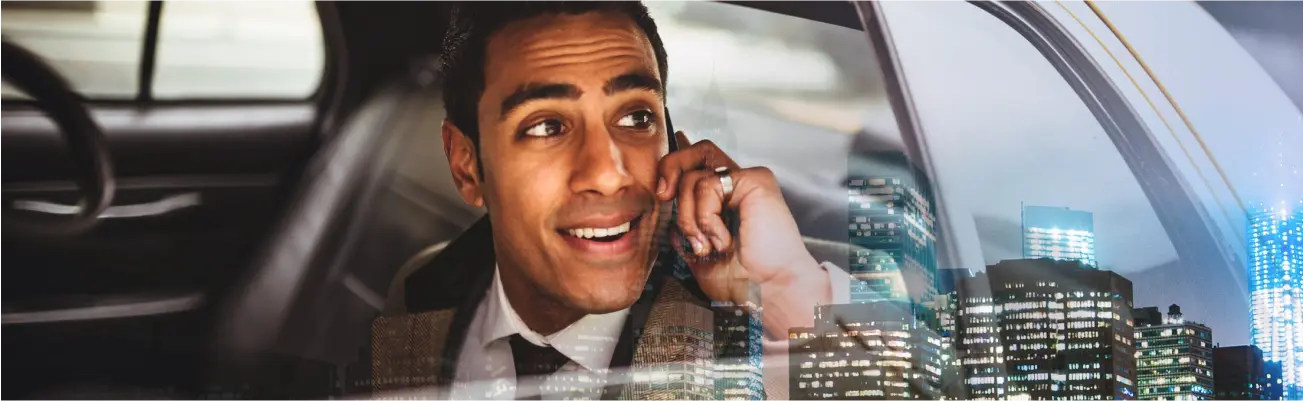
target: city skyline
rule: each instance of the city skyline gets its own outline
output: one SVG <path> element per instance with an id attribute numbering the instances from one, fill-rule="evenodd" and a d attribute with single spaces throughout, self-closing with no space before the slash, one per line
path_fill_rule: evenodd
<path id="1" fill-rule="evenodd" d="M 1199 305 L 1203 307 L 1189 309 L 1189 317 L 1203 322 L 1220 334 L 1214 343 L 1242 345 L 1254 343 L 1251 333 L 1250 281 L 1235 279 L 1233 276 L 1249 277 L 1253 261 L 1248 259 L 1241 262 L 1240 272 L 1224 272 L 1231 276 L 1206 276 L 1188 273 L 1183 269 L 1183 261 L 1175 260 L 1153 269 L 1136 272 L 1117 271 L 1137 284 L 1137 288 L 1147 289 L 1137 293 L 1137 304 L 1169 304 L 1174 303 Z M 1201 292 L 1181 291 L 1196 285 L 1215 293 L 1232 290 L 1245 300 L 1246 308 L 1229 307 L 1235 302 L 1209 302 L 1210 298 L 1198 296 Z M 1279 202 L 1274 206 L 1258 206 L 1259 209 L 1273 210 L 1279 215 L 1283 209 L 1298 224 L 1303 206 L 1299 203 Z M 1022 225 L 1011 230 L 997 232 L 1003 237 L 994 239 L 1024 242 Z M 1092 214 L 1091 210 L 1076 210 L 1070 207 L 1056 205 L 1049 208 Z M 989 263 L 979 267 L 938 267 L 943 268 L 963 268 L 973 272 L 983 272 Z M 1250 224 L 1251 216 L 1247 215 L 1245 219 L 1248 232 L 1253 230 Z M 1097 267 L 1104 270 L 1114 270 L 1112 265 L 1104 264 Z M 1221 295 L 1214 299 L 1237 300 L 1235 294 L 1228 298 Z M 1230 286 L 1238 282 L 1245 284 L 1247 288 L 1234 288 Z M 1017 255 L 996 260 L 1014 260 L 1022 258 Z M 1248 250 L 1247 255 L 1253 257 L 1253 250 Z M 1304 372 L 1304 362 L 1301 362 L 1301 372 Z M 1298 259 L 1294 268 L 1300 269 Z M 1026 205 L 1021 203 L 1019 207 L 1021 211 Z M 1110 250 L 1106 249 L 1103 254 L 1108 255 Z M 1248 249 L 1248 244 L 1240 244 Z M 1304 275 L 1304 269 L 1298 273 Z M 1304 330 L 1304 324 L 1299 329 Z"/>
<path id="2" fill-rule="evenodd" d="M 1009 335 L 988 338 L 984 333 L 1017 327 L 1040 324 L 1048 328 L 1060 323 L 1043 323 L 1047 317 L 1067 315 L 1053 310 L 1025 311 L 1011 314 L 1010 307 L 1026 308 L 1025 302 L 1007 305 L 997 299 L 1021 299 L 1032 294 L 1022 281 L 1037 276 L 1045 279 L 1035 283 L 1038 287 L 1055 285 L 1056 281 L 1082 273 L 1068 270 L 1044 276 L 1047 272 L 1023 269 L 1019 275 L 999 273 L 1006 286 L 1003 293 L 994 289 L 980 295 L 993 304 L 978 306 L 989 309 L 985 318 L 981 313 L 967 320 L 959 309 L 969 308 L 968 312 L 973 312 L 975 298 L 957 299 L 957 295 L 946 294 L 944 279 L 958 281 L 948 269 L 933 265 L 928 271 L 935 278 L 924 293 L 943 296 L 936 301 L 948 304 L 931 304 L 941 323 L 937 328 L 945 345 L 957 344 L 962 349 L 977 346 L 978 355 L 958 350 L 966 360 L 956 360 L 965 370 L 963 378 L 972 396 L 1004 398 L 1045 397 L 1069 391 L 1078 391 L 1077 395 L 1089 397 L 1159 399 L 1175 395 L 1208 399 L 1214 392 L 1212 350 L 1216 345 L 1212 328 L 1184 319 L 1175 305 L 1168 318 L 1138 319 L 1135 330 L 1131 321 L 1125 327 L 1101 321 L 1115 333 L 1112 347 L 1113 361 L 1077 361 L 1073 365 L 1107 369 L 1103 373 L 1073 373 L 1074 380 L 1089 380 L 1116 377 L 1118 386 L 1110 386 L 1116 380 L 1105 380 L 1096 384 L 1072 384 L 1067 373 L 1049 365 L 1017 365 L 1015 369 L 1007 364 L 1019 354 L 1011 352 L 1021 346 L 1024 351 L 1030 361 L 1039 359 L 1047 348 L 1074 347 L 1070 338 L 1090 338 L 1109 337 L 1107 333 L 1065 333 L 1062 328 L 1045 344 L 1034 341 L 1028 344 L 1011 343 Z M 1098 291 L 1086 293 L 1091 296 L 1111 294 L 1113 296 L 1087 302 L 1077 302 L 1078 306 L 1106 302 L 1114 309 L 1123 309 L 1113 312 L 1114 321 L 1133 312 L 1132 281 L 1106 267 L 1101 272 L 1097 263 L 1095 227 L 1092 212 L 1063 206 L 1028 205 L 1020 201 L 1020 221 L 1018 234 L 1021 245 L 1020 259 L 1005 259 L 995 264 L 986 264 L 982 271 L 989 273 L 996 266 L 1020 266 L 1045 257 L 1048 261 L 1074 262 L 1078 268 L 1089 268 L 1114 279 L 1105 279 L 1106 282 L 1127 283 L 1122 287 L 1107 283 Z M 902 176 L 901 172 L 912 169 L 908 162 L 895 165 L 897 174 L 868 176 L 853 173 L 865 164 L 864 159 L 856 159 L 849 184 L 849 217 L 851 221 L 851 245 L 869 245 L 870 251 L 852 251 L 850 267 L 853 273 L 868 260 L 873 263 L 874 251 L 897 250 L 881 246 L 878 240 L 888 236 L 872 230 L 864 211 L 877 208 L 891 210 L 895 206 L 908 210 L 903 213 L 918 217 L 921 212 L 928 213 L 930 224 L 934 218 L 931 207 L 919 208 L 917 204 L 931 205 L 935 202 L 929 196 L 924 203 L 892 195 L 912 190 L 910 184 L 891 179 Z M 852 293 L 874 291 L 899 299 L 901 290 L 919 293 L 915 288 L 907 288 L 899 282 L 894 285 L 867 286 L 853 282 Z M 908 227 L 925 232 L 910 237 L 942 238 L 931 224 L 926 227 Z M 902 274 L 897 280 L 910 282 L 906 269 L 890 269 L 895 271 L 883 271 L 880 275 Z M 1006 322 L 1006 316 L 1019 316 L 1032 319 L 1022 324 Z M 1000 341 L 994 349 L 971 341 L 984 339 Z M 884 261 L 901 263 L 899 254 L 889 254 L 896 261 L 883 257 Z M 1282 268 L 1298 270 L 1296 263 L 1287 262 Z M 1057 299 L 1042 306 L 1065 306 Z M 880 284 L 892 284 L 893 277 L 880 280 Z M 1173 352 L 1185 353 L 1182 358 L 1170 357 Z M 1013 337 L 1035 339 L 1030 333 Z M 1100 343 L 1083 343 L 1087 347 L 1098 347 Z M 1019 289 L 1010 293 L 1011 285 L 1016 285 Z M 1112 389 L 1112 393 L 1099 393 L 1107 388 Z M 978 338 L 966 338 L 972 334 L 979 334 Z M 854 302 L 867 302 L 871 299 L 862 299 Z M 1292 327 L 1304 329 L 1304 324 Z M 903 216 L 892 216 L 901 221 Z M 871 158 L 870 163 L 880 162 Z M 1297 248 L 1293 255 L 1300 255 Z M 1007 389 L 1018 393 L 1006 393 Z"/>
<path id="3" fill-rule="evenodd" d="M 877 210 L 870 216 L 891 218 L 857 221 L 866 214 L 851 213 L 851 230 L 862 234 L 851 245 L 874 246 L 867 255 L 851 250 L 849 258 L 877 255 L 884 286 L 861 288 L 863 297 L 848 304 L 818 306 L 812 325 L 790 330 L 789 382 L 792 398 L 824 398 L 837 395 L 876 398 L 933 398 L 952 395 L 950 386 L 959 382 L 969 398 L 1034 399 L 1065 397 L 1144 399 L 1186 395 L 1203 399 L 1213 394 L 1217 379 L 1212 360 L 1219 343 L 1216 330 L 1185 317 L 1174 304 L 1166 318 L 1134 301 L 1132 280 L 1125 274 L 1089 265 L 1091 258 L 1033 254 L 988 265 L 978 274 L 967 268 L 938 268 L 934 254 L 932 225 L 931 199 L 898 179 L 867 177 L 852 180 L 850 200 L 863 210 Z M 659 316 L 684 320 L 675 333 L 646 333 L 642 335 L 691 337 L 666 342 L 697 344 L 682 356 L 735 356 L 725 362 L 687 358 L 668 375 L 688 381 L 674 391 L 680 399 L 758 399 L 764 392 L 757 345 L 759 309 L 752 305 L 684 305 Z M 1275 256 L 1247 261 L 1246 269 L 1268 266 L 1300 274 L 1298 211 L 1284 213 L 1274 210 L 1249 217 L 1251 254 Z M 1059 227 L 1086 232 L 1092 231 L 1090 212 L 1054 206 L 1044 208 L 1076 214 Z M 1274 253 L 1254 245 L 1270 239 L 1285 251 Z M 659 394 L 657 389 L 629 387 L 629 395 Z M 1272 269 L 1252 275 L 1272 276 L 1280 272 Z M 863 226 L 890 221 L 894 226 Z M 911 273 L 929 280 L 910 280 Z M 1284 371 L 1289 379 L 1292 368 L 1288 363 Z"/>

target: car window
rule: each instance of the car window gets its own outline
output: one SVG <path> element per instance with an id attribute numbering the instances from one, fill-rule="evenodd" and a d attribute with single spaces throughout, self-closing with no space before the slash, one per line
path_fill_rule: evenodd
<path id="1" fill-rule="evenodd" d="M 901 142 L 882 81 L 882 76 L 863 31 L 738 5 L 704 2 L 647 2 L 647 6 L 657 22 L 670 62 L 667 104 L 675 129 L 686 132 L 690 140 L 711 139 L 743 166 L 768 166 L 777 176 L 804 235 L 840 242 L 847 241 L 845 197 L 848 155 L 857 142 L 881 142 L 885 149 L 900 149 Z"/>
<path id="2" fill-rule="evenodd" d="M 319 18 L 311 1 L 279 1 L 269 2 L 235 1 L 230 2 L 178 1 L 166 3 L 162 11 L 153 94 L 158 99 L 211 98 L 306 98 L 316 90 L 320 83 L 324 64 L 324 47 Z"/>
<path id="3" fill-rule="evenodd" d="M 324 46 L 320 24 L 314 5 L 310 1 L 254 2 L 179 1 L 162 3 L 158 40 L 152 44 L 145 41 L 148 17 L 148 3 L 143 1 L 33 2 L 4 2 L 3 33 L 5 37 L 43 57 L 70 82 L 74 90 L 92 99 L 118 100 L 138 98 L 142 50 L 147 46 L 156 46 L 152 91 L 147 97 L 166 100 L 191 99 L 303 99 L 313 94 L 319 86 L 324 67 Z M 5 83 L 3 94 L 5 99 L 22 98 L 21 92 Z"/>
<path id="4" fill-rule="evenodd" d="M 135 97 L 137 92 L 140 60 L 147 18 L 147 1 L 88 1 L 66 2 L 16 1 L 1 3 L 0 32 L 5 38 L 39 55 L 68 80 L 73 89 L 89 97 L 105 99 L 125 99 Z M 7 99 L 22 95 L 6 82 L 2 94 Z"/>
<path id="5" fill-rule="evenodd" d="M 963 266 L 974 270 L 1007 259 L 1046 257 L 1078 260 L 1090 265 L 1126 274 L 1144 272 L 1176 261 L 1176 252 L 1141 187 L 1113 142 L 1067 82 L 1037 50 L 1014 30 L 977 8 L 966 4 L 902 4 L 885 4 L 884 12 L 892 27 L 897 52 L 920 120 L 950 226 L 954 227 Z M 928 26 L 945 20 L 949 28 L 943 36 Z"/>
<path id="6" fill-rule="evenodd" d="M 1131 307 L 1181 305 L 1185 323 L 1212 326 L 1215 340 L 1233 344 L 1248 344 L 1245 285 L 1221 260 L 1183 260 L 1153 205 L 1168 201 L 1149 198 L 1121 153 L 1128 145 L 1114 142 L 1066 80 L 1035 47 L 1011 27 L 981 9 L 965 3 L 886 3 L 882 7 L 919 121 L 939 193 L 940 232 L 949 231 L 938 247 L 959 256 L 956 266 L 938 266 L 938 270 L 960 269 L 959 277 L 978 276 L 989 288 L 973 291 L 957 306 L 964 311 L 959 332 L 972 346 L 958 347 L 971 397 L 1130 397 L 1164 383 L 1158 370 L 1130 364 L 1130 356 L 1146 351 L 1132 340 Z M 1068 386 L 1056 383 L 1035 360 L 1048 346 L 1055 349 L 1110 348 L 1114 351 L 1068 361 L 1092 373 L 1085 376 L 1069 374 Z M 1185 395 L 1210 396 L 1213 390 L 1202 380 L 1199 385 L 1183 387 Z M 1081 264 L 1028 262 L 1039 257 Z M 1063 323 L 1068 319 L 1094 318 L 1099 321 Z M 1055 328 L 1049 336 L 1028 334 Z M 1165 160 L 1140 160 L 1141 165 Z"/>

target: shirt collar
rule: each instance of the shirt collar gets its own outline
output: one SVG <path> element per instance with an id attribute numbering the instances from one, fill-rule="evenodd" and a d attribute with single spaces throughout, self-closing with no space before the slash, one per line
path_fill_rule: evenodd
<path id="1" fill-rule="evenodd" d="M 587 315 L 569 326 L 551 335 L 544 336 L 528 328 L 508 301 L 502 286 L 499 268 L 495 264 L 495 269 L 491 293 L 486 298 L 489 313 L 482 326 L 481 332 L 486 334 L 481 338 L 481 347 L 488 347 L 494 342 L 518 334 L 532 343 L 542 346 L 551 346 L 587 370 L 596 372 L 606 371 L 623 328 L 623 324 L 629 312 L 629 308 L 605 314 Z"/>

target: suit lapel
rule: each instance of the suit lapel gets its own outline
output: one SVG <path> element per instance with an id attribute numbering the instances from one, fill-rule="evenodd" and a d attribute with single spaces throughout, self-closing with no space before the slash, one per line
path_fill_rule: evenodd
<path id="1" fill-rule="evenodd" d="M 452 308 L 459 308 L 467 304 L 468 298 L 482 298 L 492 280 L 495 258 L 490 221 L 488 216 L 484 216 L 448 245 L 443 251 L 424 266 L 413 272 L 405 281 L 404 285 L 406 310 L 413 313 Z"/>
<path id="2" fill-rule="evenodd" d="M 624 324 L 622 332 L 613 353 L 609 367 L 608 383 L 613 383 L 604 389 L 602 399 L 607 400 L 621 399 L 627 385 L 632 382 L 632 375 L 629 375 L 631 363 L 638 347 L 647 317 L 653 308 L 664 284 L 671 277 L 661 261 L 667 255 L 663 254 L 658 257 L 658 261 L 650 274 L 642 295 L 631 307 Z"/>
<path id="3" fill-rule="evenodd" d="M 492 282 L 495 259 L 489 217 L 484 216 L 428 263 L 415 271 L 404 282 L 406 314 L 377 318 L 373 323 L 373 385 L 376 391 L 432 386 L 439 392 L 435 394 L 420 394 L 421 398 L 446 399 L 456 376 L 457 361 L 476 310 Z"/>
<path id="4" fill-rule="evenodd" d="M 421 390 L 421 394 L 396 395 L 400 398 L 445 398 L 441 374 L 444 365 L 438 361 L 450 336 L 449 328 L 456 311 L 452 309 L 379 317 L 372 322 L 372 375 L 373 391 L 384 398 L 396 396 L 385 392 Z M 429 389 L 435 389 L 436 393 L 424 393 Z"/>
<path id="5" fill-rule="evenodd" d="M 685 348 L 676 345 L 687 345 L 680 334 L 672 334 L 672 328 L 687 326 L 712 333 L 709 303 L 691 276 L 681 279 L 674 274 L 675 269 L 681 267 L 682 261 L 672 249 L 665 247 L 650 275 L 642 295 L 631 308 L 624 330 L 613 355 L 608 382 L 613 383 L 604 390 L 603 399 L 619 399 L 682 398 L 679 394 L 656 394 L 636 388 L 635 384 L 650 384 L 647 380 L 636 381 L 634 373 L 655 370 L 655 364 L 684 359 L 688 355 L 682 355 Z M 698 312 L 698 317 L 693 324 L 685 324 L 683 313 L 690 310 Z"/>
<path id="6" fill-rule="evenodd" d="M 660 290 L 640 324 L 641 328 L 629 366 L 620 397 L 624 399 L 674 399 L 695 398 L 679 390 L 656 390 L 656 384 L 673 384 L 667 378 L 655 379 L 655 372 L 674 371 L 678 367 L 661 365 L 690 364 L 701 360 L 698 347 L 704 342 L 709 345 L 705 351 L 710 352 L 710 335 L 713 331 L 711 309 L 703 299 L 693 296 L 680 281 L 672 277 L 664 278 Z M 708 398 L 715 396 L 709 393 Z"/>

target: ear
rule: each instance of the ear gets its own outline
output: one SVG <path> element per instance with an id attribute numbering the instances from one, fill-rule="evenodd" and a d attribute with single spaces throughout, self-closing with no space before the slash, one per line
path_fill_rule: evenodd
<path id="1" fill-rule="evenodd" d="M 465 202 L 476 207 L 482 207 L 484 203 L 483 197 L 480 187 L 482 181 L 479 175 L 477 151 L 471 140 L 457 127 L 450 120 L 445 119 L 442 124 L 443 149 L 449 163 L 449 168 L 455 186 Z"/>

